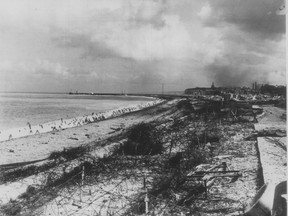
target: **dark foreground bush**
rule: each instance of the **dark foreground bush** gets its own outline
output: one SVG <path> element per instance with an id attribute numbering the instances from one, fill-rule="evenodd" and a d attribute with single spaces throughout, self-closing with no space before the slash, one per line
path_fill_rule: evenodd
<path id="1" fill-rule="evenodd" d="M 179 109 L 183 109 L 191 111 L 193 110 L 193 108 L 189 100 L 187 98 L 186 100 L 182 100 L 177 103 L 177 108 Z"/>
<path id="2" fill-rule="evenodd" d="M 20 204 L 15 202 L 16 203 L 14 203 L 10 201 L 9 203 L 3 206 L 2 206 L 0 211 L 4 213 L 3 215 L 8 215 L 6 216 L 15 215 L 19 215 L 20 211 L 21 213 L 22 208 Z"/>
<path id="3" fill-rule="evenodd" d="M 64 151 L 56 151 L 51 153 L 49 157 L 49 159 L 57 159 L 61 157 L 67 160 L 71 160 L 81 156 L 87 151 L 84 146 L 80 146 L 78 147 L 67 149 L 62 150 Z"/>
<path id="4" fill-rule="evenodd" d="M 160 138 L 160 134 L 154 126 L 148 123 L 142 123 L 133 127 L 128 134 L 128 139 L 120 149 L 119 151 L 124 154 L 127 155 L 154 155 L 162 153 L 163 147 L 163 145 Z"/>

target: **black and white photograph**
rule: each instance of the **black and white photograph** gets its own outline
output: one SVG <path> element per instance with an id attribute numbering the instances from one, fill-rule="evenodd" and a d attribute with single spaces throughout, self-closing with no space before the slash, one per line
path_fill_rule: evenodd
<path id="1" fill-rule="evenodd" d="M 0 0 L 0 216 L 196 216 L 287 216 L 287 120 L 286 30 L 287 0 Z"/>

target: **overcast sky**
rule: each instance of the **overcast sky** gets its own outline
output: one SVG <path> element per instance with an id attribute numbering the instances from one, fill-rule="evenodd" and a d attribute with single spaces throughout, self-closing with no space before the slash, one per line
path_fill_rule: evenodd
<path id="1" fill-rule="evenodd" d="M 160 92 L 164 82 L 165 91 L 182 90 L 189 87 L 208 86 L 214 81 L 216 86 L 252 86 L 253 80 L 259 83 L 286 84 L 286 56 L 285 16 L 276 15 L 276 10 L 282 6 L 283 0 L 76 0 L 0 0 L 0 91 L 67 92 L 71 90 L 84 92 Z"/>

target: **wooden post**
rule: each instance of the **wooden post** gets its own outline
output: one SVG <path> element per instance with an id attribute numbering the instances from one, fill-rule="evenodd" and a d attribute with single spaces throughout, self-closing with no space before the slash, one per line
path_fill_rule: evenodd
<path id="1" fill-rule="evenodd" d="M 227 166 L 226 162 L 222 162 L 223 169 L 224 173 L 226 173 L 227 167 Z"/>
<path id="2" fill-rule="evenodd" d="M 82 167 L 81 181 L 80 190 L 80 202 L 82 202 L 82 192 L 84 183 L 85 169 L 84 164 Z"/>
<path id="3" fill-rule="evenodd" d="M 143 181 L 143 188 L 146 189 L 146 180 L 144 176 Z"/>
<path id="4" fill-rule="evenodd" d="M 149 202 L 148 191 L 146 187 L 146 193 L 144 201 L 145 201 L 145 214 L 147 215 L 149 212 Z"/>
<path id="5" fill-rule="evenodd" d="M 207 181 L 205 178 L 204 182 L 205 192 L 205 199 L 209 198 L 208 197 L 208 190 L 207 185 Z"/>

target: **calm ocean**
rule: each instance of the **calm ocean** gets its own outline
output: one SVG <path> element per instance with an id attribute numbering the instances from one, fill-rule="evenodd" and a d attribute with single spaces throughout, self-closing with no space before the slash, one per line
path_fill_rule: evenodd
<path id="1" fill-rule="evenodd" d="M 4 130 L 19 127 L 26 127 L 28 121 L 31 125 L 35 125 L 61 119 L 61 118 L 66 119 L 93 113 L 101 112 L 131 105 L 140 104 L 151 100 L 152 99 L 143 97 L 111 96 L 81 95 L 57 94 L 41 93 L 0 93 L 0 130 Z"/>

